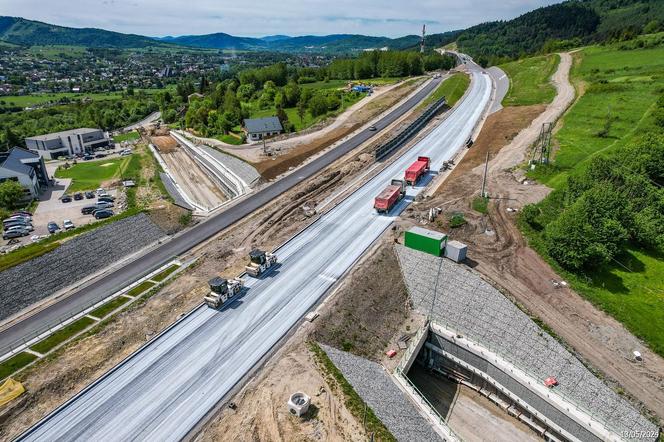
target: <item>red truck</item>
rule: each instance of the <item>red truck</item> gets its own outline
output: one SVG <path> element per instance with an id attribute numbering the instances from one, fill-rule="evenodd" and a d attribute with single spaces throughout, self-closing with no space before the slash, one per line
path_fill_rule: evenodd
<path id="1" fill-rule="evenodd" d="M 386 213 L 390 211 L 398 201 L 400 201 L 405 195 L 405 186 L 404 181 L 393 179 L 390 185 L 388 186 L 375 198 L 374 207 L 378 213 Z"/>
<path id="2" fill-rule="evenodd" d="M 420 178 L 424 175 L 429 172 L 430 166 L 430 157 L 419 156 L 417 161 L 412 164 L 405 172 L 405 180 L 406 184 L 411 185 L 415 185 Z"/>

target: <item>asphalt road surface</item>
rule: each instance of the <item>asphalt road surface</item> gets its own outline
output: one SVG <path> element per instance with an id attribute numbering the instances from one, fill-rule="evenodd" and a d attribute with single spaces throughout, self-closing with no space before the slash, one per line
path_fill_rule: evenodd
<path id="1" fill-rule="evenodd" d="M 430 175 L 417 187 L 408 188 L 407 198 L 401 201 L 389 216 L 377 215 L 373 209 L 373 198 L 394 178 L 401 178 L 405 169 L 421 154 L 432 157 L 432 170 L 438 170 L 446 159 L 463 146 L 490 100 L 491 78 L 475 69 L 469 94 L 447 118 L 412 149 L 277 251 L 280 265 L 262 279 L 247 279 L 248 292 L 220 311 L 202 305 L 43 420 L 22 436 L 22 440 L 148 440 L 173 441 L 182 439 L 279 341 L 324 295 L 330 288 L 361 256 L 430 180 Z"/>
<path id="2" fill-rule="evenodd" d="M 83 310 L 93 302 L 111 294 L 128 285 L 177 256 L 184 253 L 200 243 L 213 236 L 256 210 L 299 183 L 313 175 L 373 137 L 419 103 L 439 85 L 441 79 L 434 79 L 422 89 L 375 124 L 377 130 L 361 132 L 332 150 L 303 166 L 289 175 L 250 196 L 241 202 L 185 232 L 110 274 L 99 279 L 69 296 L 0 332 L 0 354 L 3 354 L 26 339 L 30 339 L 38 332 L 44 331 L 45 326 L 59 322 L 59 318 L 68 317 Z"/>

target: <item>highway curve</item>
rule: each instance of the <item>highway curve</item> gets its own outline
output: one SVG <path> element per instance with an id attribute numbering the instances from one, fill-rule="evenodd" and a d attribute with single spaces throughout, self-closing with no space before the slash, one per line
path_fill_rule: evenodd
<path id="1" fill-rule="evenodd" d="M 81 311 L 92 303 L 128 285 L 177 256 L 182 254 L 235 223 L 298 184 L 331 164 L 335 161 L 367 141 L 418 104 L 438 86 L 440 79 L 433 79 L 431 82 L 375 124 L 377 131 L 362 131 L 345 142 L 278 181 L 259 191 L 237 204 L 186 231 L 160 246 L 115 271 L 46 308 L 0 332 L 0 354 L 4 354 L 13 345 L 33 337 L 35 332 L 44 330 L 45 326 L 58 323 L 60 319 Z"/>
<path id="2" fill-rule="evenodd" d="M 472 73 L 471 87 L 466 97 L 443 122 L 414 147 L 375 177 L 277 251 L 281 266 L 261 280 L 249 279 L 247 294 L 219 312 L 202 305 L 22 435 L 20 440 L 150 440 L 173 441 L 182 439 L 279 341 L 300 319 L 361 256 L 424 187 L 409 188 L 407 196 L 388 217 L 377 215 L 372 207 L 373 198 L 393 178 L 401 177 L 405 168 L 420 155 L 432 156 L 432 170 L 436 170 L 459 149 L 470 135 L 490 100 L 492 84 L 489 76 L 476 69 Z"/>

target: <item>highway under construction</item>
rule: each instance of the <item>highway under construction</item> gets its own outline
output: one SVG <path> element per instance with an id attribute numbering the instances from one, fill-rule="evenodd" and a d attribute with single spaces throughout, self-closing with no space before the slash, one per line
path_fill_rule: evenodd
<path id="1" fill-rule="evenodd" d="M 490 102 L 492 85 L 490 77 L 473 64 L 470 68 L 471 84 L 466 95 L 438 126 L 414 146 L 336 206 L 277 250 L 279 263 L 259 279 L 247 278 L 245 294 L 226 303 L 220 311 L 203 304 L 167 329 L 126 360 L 49 415 L 21 436 L 20 440 L 179 440 L 191 434 L 198 424 L 280 341 L 324 296 L 393 222 L 395 218 L 429 183 L 430 175 L 413 187 L 408 187 L 404 198 L 386 215 L 377 214 L 373 207 L 374 197 L 394 179 L 403 179 L 403 171 L 422 155 L 431 158 L 431 169 L 436 171 L 460 149 L 472 134 Z"/>

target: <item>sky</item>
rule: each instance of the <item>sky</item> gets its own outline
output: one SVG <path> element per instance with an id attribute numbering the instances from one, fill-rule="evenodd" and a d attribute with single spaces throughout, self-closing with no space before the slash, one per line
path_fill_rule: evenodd
<path id="1" fill-rule="evenodd" d="M 230 1 L 226 0 L 0 0 L 0 15 L 21 17 L 69 27 L 93 27 L 126 33 L 154 36 L 203 34 L 219 32 L 252 37 L 279 34 L 292 35 L 319 35 L 346 33 L 394 37 L 421 33 L 422 24 L 427 24 L 427 33 L 435 33 L 464 28 L 486 21 L 509 19 L 536 8 L 559 2 L 559 0 L 284 0 Z"/>

